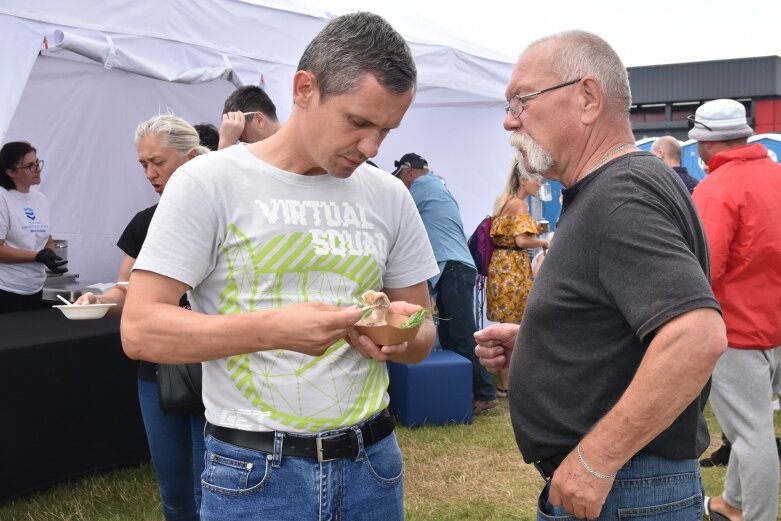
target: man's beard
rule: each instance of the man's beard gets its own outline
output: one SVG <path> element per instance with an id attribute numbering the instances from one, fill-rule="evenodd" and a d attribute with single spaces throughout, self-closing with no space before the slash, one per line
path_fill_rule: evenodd
<path id="1" fill-rule="evenodd" d="M 554 161 L 550 154 L 534 141 L 530 136 L 517 132 L 513 132 L 510 136 L 510 144 L 517 150 L 516 154 L 519 164 L 525 167 L 528 163 L 528 169 L 534 173 L 545 174 L 553 165 Z"/>

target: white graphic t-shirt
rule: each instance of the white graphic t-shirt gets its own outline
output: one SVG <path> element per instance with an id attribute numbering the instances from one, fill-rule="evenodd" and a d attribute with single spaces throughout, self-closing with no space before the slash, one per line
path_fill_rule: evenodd
<path id="1" fill-rule="evenodd" d="M 277 169 L 254 156 L 242 145 L 196 157 L 181 167 L 167 185 L 134 268 L 152 271 L 182 282 L 193 288 L 189 295 L 194 310 L 208 314 L 235 314 L 311 301 L 346 306 L 359 303 L 360 294 L 369 289 L 404 288 L 426 280 L 439 272 L 428 239 L 411 196 L 402 183 L 385 172 L 363 165 L 347 180 L 326 175 L 304 176 Z M 245 430 L 280 430 L 288 432 L 318 432 L 357 424 L 388 405 L 386 364 L 366 359 L 341 339 L 318 358 L 283 349 L 234 356 L 204 363 L 203 390 L 207 420 L 213 424 Z"/>
<path id="2" fill-rule="evenodd" d="M 0 238 L 5 241 L 5 245 L 15 249 L 38 251 L 44 248 L 50 234 L 50 220 L 48 203 L 44 194 L 33 188 L 27 193 L 0 188 Z M 0 263 L 0 289 L 21 295 L 31 295 L 41 290 L 46 277 L 44 264 L 36 262 L 26 262 L 24 263 Z"/>

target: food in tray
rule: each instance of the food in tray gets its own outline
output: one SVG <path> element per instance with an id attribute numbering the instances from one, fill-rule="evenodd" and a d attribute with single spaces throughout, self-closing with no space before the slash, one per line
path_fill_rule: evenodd
<path id="1" fill-rule="evenodd" d="M 383 292 L 367 291 L 362 296 L 365 303 L 364 309 L 366 310 L 363 317 L 356 325 L 357 330 L 362 334 L 367 335 L 376 345 L 394 345 L 413 340 L 426 317 L 429 313 L 428 309 L 422 308 L 410 316 L 389 312 L 390 300 Z"/>
<path id="2" fill-rule="evenodd" d="M 390 301 L 385 293 L 371 290 L 367 290 L 362 296 L 367 311 L 365 316 L 361 319 L 360 324 L 368 326 L 377 326 L 386 324 L 386 315 L 390 306 Z"/>

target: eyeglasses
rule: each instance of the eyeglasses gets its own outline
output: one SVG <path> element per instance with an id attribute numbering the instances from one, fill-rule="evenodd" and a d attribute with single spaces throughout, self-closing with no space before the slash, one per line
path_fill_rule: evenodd
<path id="1" fill-rule="evenodd" d="M 31 172 L 40 171 L 44 168 L 44 160 L 37 160 L 31 163 L 14 168 L 13 170 L 29 169 Z"/>
<path id="2" fill-rule="evenodd" d="M 691 130 L 696 126 L 694 125 L 699 125 L 707 130 L 712 132 L 713 130 L 708 126 L 701 122 L 696 120 L 694 115 L 691 115 L 687 117 L 687 121 L 688 129 Z"/>
<path id="3" fill-rule="evenodd" d="M 578 83 L 582 78 L 572 80 L 567 81 L 545 89 L 521 96 L 517 95 L 512 97 L 505 106 L 505 113 L 510 112 L 515 118 L 519 118 L 524 109 L 524 103 L 529 100 L 539 96 L 547 92 Z"/>
<path id="4" fill-rule="evenodd" d="M 254 110 L 250 112 L 244 112 L 243 114 L 245 118 L 245 122 L 249 122 L 250 120 L 254 118 L 255 114 Z"/>

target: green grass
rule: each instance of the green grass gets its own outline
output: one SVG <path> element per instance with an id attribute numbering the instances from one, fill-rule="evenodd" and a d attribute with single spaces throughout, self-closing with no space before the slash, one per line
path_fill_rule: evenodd
<path id="1" fill-rule="evenodd" d="M 474 425 L 457 425 L 413 429 L 399 428 L 398 433 L 406 464 L 405 487 L 406 518 L 411 521 L 471 520 L 492 521 L 513 519 L 522 521 L 534 519 L 536 498 L 543 483 L 536 471 L 530 466 L 523 463 L 515 445 L 506 400 L 501 400 L 500 407 L 476 418 Z M 162 520 L 162 514 L 152 465 L 138 467 L 99 473 L 60 484 L 0 506 L 0 521 L 135 521 Z M 703 469 L 703 480 L 707 495 L 718 495 L 722 489 L 725 467 Z M 706 409 L 712 443 L 707 455 L 720 444 L 720 431 L 710 410 Z"/>

